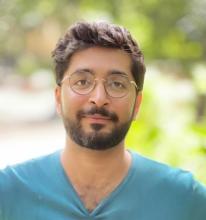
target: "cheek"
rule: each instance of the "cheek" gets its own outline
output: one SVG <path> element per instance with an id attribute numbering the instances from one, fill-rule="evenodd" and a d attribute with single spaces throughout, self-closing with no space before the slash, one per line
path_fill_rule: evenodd
<path id="1" fill-rule="evenodd" d="M 62 113 L 67 116 L 71 117 L 75 116 L 77 111 L 81 109 L 83 105 L 86 101 L 86 97 L 78 95 L 79 94 L 75 94 L 72 92 L 63 92 L 62 95 L 62 103 L 61 107 L 62 109 Z"/>
<path id="2" fill-rule="evenodd" d="M 117 103 L 115 106 L 115 111 L 117 115 L 118 113 L 118 115 L 120 119 L 120 120 L 125 121 L 126 121 L 132 117 L 134 108 L 134 102 L 136 101 L 127 100 L 124 102 L 124 106 L 121 101 L 121 103 Z"/>

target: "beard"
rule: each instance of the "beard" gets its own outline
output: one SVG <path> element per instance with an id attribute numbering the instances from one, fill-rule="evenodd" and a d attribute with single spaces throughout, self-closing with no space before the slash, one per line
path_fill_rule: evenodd
<path id="1" fill-rule="evenodd" d="M 128 131 L 132 121 L 132 117 L 131 117 L 124 123 L 117 125 L 118 120 L 119 121 L 118 117 L 115 113 L 111 112 L 108 111 L 103 108 L 96 108 L 96 107 L 86 111 L 81 110 L 77 112 L 77 114 L 76 121 L 70 119 L 63 116 L 63 120 L 66 131 L 68 136 L 77 144 L 83 147 L 95 150 L 106 150 L 114 147 L 120 143 L 125 137 Z M 103 132 L 101 132 L 101 130 L 105 125 L 100 124 L 96 124 L 94 123 L 90 125 L 92 129 L 92 131 L 90 132 L 86 132 L 82 127 L 81 123 L 81 119 L 86 115 L 91 115 L 93 114 L 99 114 L 103 116 L 109 117 L 112 122 L 113 122 L 115 126 L 113 128 L 109 133 Z"/>

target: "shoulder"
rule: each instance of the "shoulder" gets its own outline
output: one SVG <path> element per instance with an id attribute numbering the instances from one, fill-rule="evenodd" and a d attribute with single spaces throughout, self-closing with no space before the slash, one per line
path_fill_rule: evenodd
<path id="1" fill-rule="evenodd" d="M 179 185 L 187 187 L 190 187 L 191 184 L 194 179 L 193 180 L 193 175 L 189 172 L 181 169 L 172 167 L 168 165 L 148 158 L 138 154 L 134 152 L 132 152 L 132 154 L 136 171 L 139 174 L 143 176 L 141 177 L 149 178 L 158 181 L 166 183 L 172 183 L 172 185 Z"/>
<path id="2" fill-rule="evenodd" d="M 190 219 L 203 219 L 206 215 L 206 186 L 198 182 L 193 176 L 190 172 L 180 169 L 171 167 L 171 166 L 149 159 L 140 155 L 136 153 L 132 152 L 134 163 L 136 175 L 140 178 L 149 191 L 158 198 L 164 201 L 168 201 L 168 197 L 175 205 L 181 206 L 181 210 L 187 210 L 193 217 Z"/>
<path id="3" fill-rule="evenodd" d="M 20 183 L 23 184 L 27 181 L 33 182 L 35 179 L 42 178 L 47 171 L 48 173 L 48 168 L 52 166 L 55 166 L 55 161 L 57 160 L 58 156 L 61 153 L 58 151 L 51 154 L 32 159 L 21 163 L 9 166 L 1 170 L 0 171 L 0 192 L 3 190 L 5 192 L 7 188 L 9 190 L 18 186 Z"/>
<path id="4" fill-rule="evenodd" d="M 21 208 L 36 202 L 39 202 L 39 196 L 44 192 L 52 189 L 48 187 L 48 183 L 56 183 L 58 178 L 56 178 L 56 173 L 58 169 L 59 159 L 60 152 L 58 151 L 51 154 L 32 159 L 12 166 L 8 166 L 0 171 L 0 220 L 2 215 L 9 215 L 13 213 L 18 213 Z"/>

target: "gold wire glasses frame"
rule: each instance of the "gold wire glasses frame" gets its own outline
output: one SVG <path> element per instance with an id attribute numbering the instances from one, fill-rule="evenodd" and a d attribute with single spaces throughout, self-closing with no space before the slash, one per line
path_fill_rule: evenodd
<path id="1" fill-rule="evenodd" d="M 137 91 L 139 91 L 139 89 L 135 81 L 130 81 L 128 77 L 122 74 L 111 74 L 105 79 L 101 79 L 101 81 L 103 81 L 104 88 L 106 92 L 110 97 L 117 98 L 121 98 L 127 95 L 131 88 L 131 85 L 134 85 Z M 88 72 L 75 72 L 69 76 L 64 77 L 60 84 L 61 85 L 66 81 L 68 82 L 68 86 L 72 89 L 72 91 L 80 95 L 87 95 L 93 91 L 96 86 L 97 83 L 100 79 L 95 78 L 93 74 Z"/>

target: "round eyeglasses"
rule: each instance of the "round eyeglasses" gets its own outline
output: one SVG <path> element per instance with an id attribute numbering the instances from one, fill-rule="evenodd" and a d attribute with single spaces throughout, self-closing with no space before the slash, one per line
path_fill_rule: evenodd
<path id="1" fill-rule="evenodd" d="M 102 79 L 105 90 L 108 95 L 114 98 L 120 98 L 126 96 L 131 90 L 133 85 L 138 91 L 138 87 L 135 81 L 130 81 L 128 77 L 122 74 L 116 73 L 112 73 L 114 74 L 109 75 L 104 79 Z M 70 75 L 65 77 L 60 84 L 65 83 L 72 89 L 72 91 L 78 94 L 82 95 L 86 95 L 93 91 L 99 79 L 96 79 L 94 75 L 90 72 L 84 71 L 77 71 Z"/>

